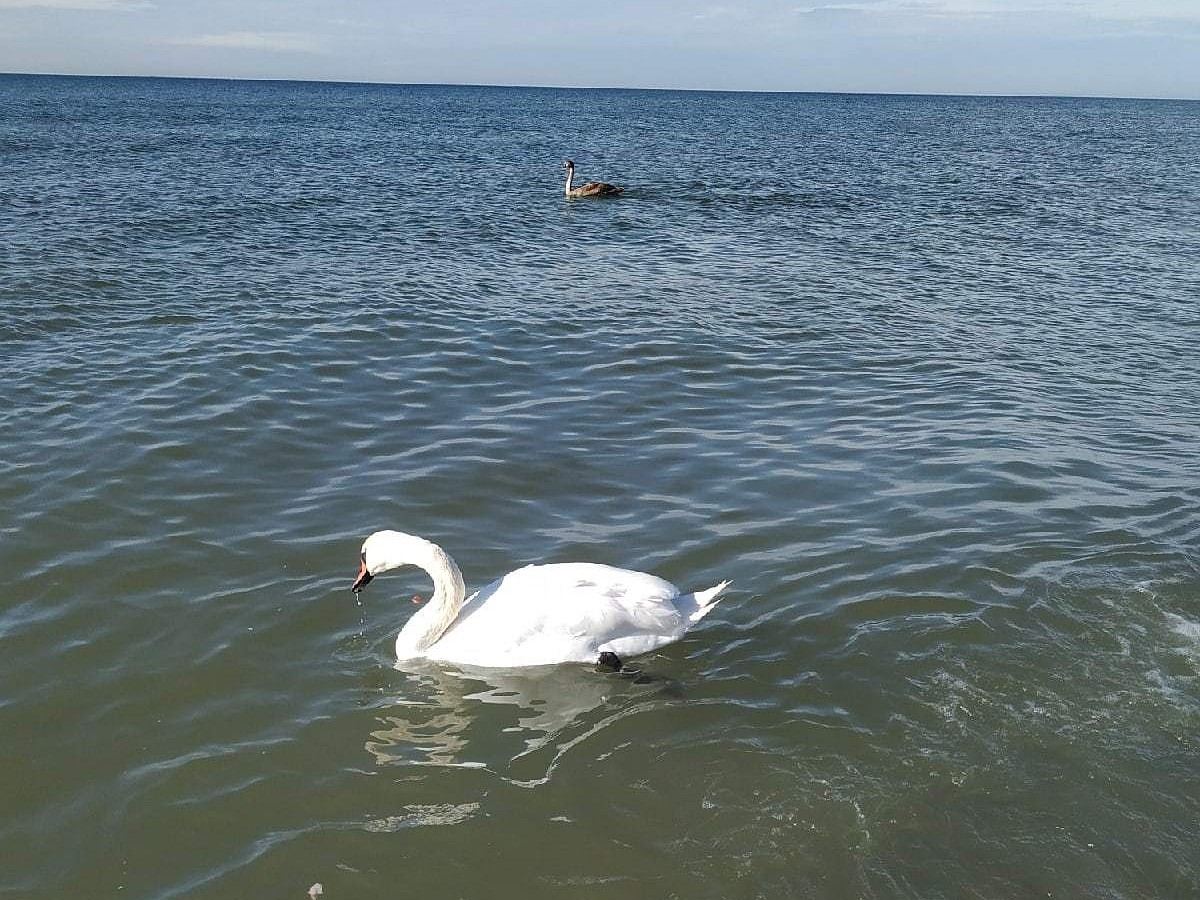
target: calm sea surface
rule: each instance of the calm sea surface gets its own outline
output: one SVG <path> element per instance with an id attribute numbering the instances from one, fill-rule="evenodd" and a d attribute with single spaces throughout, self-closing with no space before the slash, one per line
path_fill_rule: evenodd
<path id="1" fill-rule="evenodd" d="M 0 94 L 0 896 L 26 898 L 304 898 L 320 882 L 325 898 L 508 898 L 1195 898 L 1200 880 L 1200 103 L 585 91 L 4 76 Z M 573 666 L 487 673 L 393 665 L 391 640 L 429 586 L 415 570 L 378 579 L 357 604 L 349 590 L 363 536 L 390 526 L 442 543 L 475 587 L 530 561 L 595 561 L 654 571 L 688 590 L 732 578 L 731 594 L 686 640 L 633 662 L 645 679 Z M 564 157 L 581 173 L 628 186 L 619 201 L 564 201 Z"/>

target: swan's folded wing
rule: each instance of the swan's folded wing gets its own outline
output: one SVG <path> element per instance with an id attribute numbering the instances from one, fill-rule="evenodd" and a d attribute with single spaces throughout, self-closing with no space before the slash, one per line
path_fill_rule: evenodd
<path id="1" fill-rule="evenodd" d="M 540 610 L 548 629 L 570 633 L 581 640 L 586 639 L 592 648 L 606 646 L 616 640 L 636 636 L 670 639 L 677 637 L 687 626 L 686 618 L 673 602 L 679 591 L 667 581 L 648 574 L 598 565 L 576 564 L 561 567 L 564 571 L 553 574 L 563 579 L 545 597 Z"/>
<path id="2" fill-rule="evenodd" d="M 483 588 L 439 644 L 446 658 L 459 658 L 469 653 L 477 659 L 503 657 L 507 664 L 535 664 L 541 661 L 594 660 L 603 647 L 633 643 L 640 649 L 649 649 L 677 638 L 688 626 L 687 616 L 673 603 L 679 592 L 673 585 L 656 576 L 595 564 L 555 564 L 522 568 Z"/>

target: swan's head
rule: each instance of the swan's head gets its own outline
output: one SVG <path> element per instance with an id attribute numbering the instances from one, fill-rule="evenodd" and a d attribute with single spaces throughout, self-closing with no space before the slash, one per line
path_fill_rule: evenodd
<path id="1" fill-rule="evenodd" d="M 392 530 L 383 530 L 371 534 L 362 544 L 360 555 L 360 570 L 351 590 L 358 593 L 376 576 L 392 569 L 408 565 L 418 566 L 427 570 L 454 567 L 452 563 L 440 548 L 421 537 Z"/>
<path id="2" fill-rule="evenodd" d="M 360 569 L 357 577 L 352 586 L 352 592 L 359 593 L 377 575 L 410 562 L 414 555 L 406 549 L 413 542 L 422 540 L 396 531 L 386 530 L 373 533 L 362 544 L 360 555 Z"/>

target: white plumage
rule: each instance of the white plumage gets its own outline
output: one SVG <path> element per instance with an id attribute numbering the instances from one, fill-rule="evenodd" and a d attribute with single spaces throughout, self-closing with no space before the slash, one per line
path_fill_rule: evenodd
<path id="1" fill-rule="evenodd" d="M 359 590 L 377 574 L 402 565 L 415 565 L 427 571 L 434 584 L 434 596 L 406 624 L 396 639 L 397 659 L 423 658 L 484 667 L 524 667 L 566 662 L 597 662 L 603 652 L 622 657 L 638 655 L 675 641 L 712 609 L 728 581 L 704 591 L 682 594 L 674 585 L 654 575 L 599 564 L 573 563 L 533 565 L 511 572 L 467 598 L 461 574 L 449 556 L 435 544 L 415 536 L 393 531 L 381 531 L 369 536 L 362 546 L 362 568 L 353 589 Z"/>

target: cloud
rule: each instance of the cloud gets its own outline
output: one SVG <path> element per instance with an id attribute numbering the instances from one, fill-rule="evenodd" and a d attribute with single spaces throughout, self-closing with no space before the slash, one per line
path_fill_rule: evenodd
<path id="1" fill-rule="evenodd" d="M 888 15 L 910 15 L 943 18 L 976 18 L 1009 11 L 1022 12 L 1027 10 L 1016 10 L 1010 2 L 1007 7 L 1002 3 L 967 0 L 900 0 L 864 0 L 864 2 L 835 2 L 816 5 L 794 7 L 793 11 L 800 14 L 827 13 L 831 12 L 872 13 Z"/>
<path id="2" fill-rule="evenodd" d="M 1088 0 L 1078 11 L 1083 14 L 1099 19 L 1118 20 L 1151 20 L 1164 21 L 1168 20 L 1200 22 L 1200 5 L 1193 0 L 1141 0 L 1137 3 L 1119 2 L 1119 0 Z"/>
<path id="3" fill-rule="evenodd" d="M 207 34 L 168 40 L 169 44 L 201 47 L 258 50 L 278 52 L 318 53 L 321 49 L 316 38 L 312 35 L 296 32 L 261 32 L 239 31 L 220 34 Z"/>
<path id="4" fill-rule="evenodd" d="M 953 19 L 974 19 L 1004 16 L 1049 15 L 1089 19 L 1139 21 L 1155 20 L 1200 21 L 1200 6 L 1193 0 L 1141 0 L 1132 4 L 1126 0 L 859 0 L 859 2 L 834 2 L 793 7 L 794 12 L 803 15 L 826 13 L 872 13 L 882 15 Z"/>
<path id="5" fill-rule="evenodd" d="M 693 18 L 698 20 L 717 19 L 740 18 L 744 16 L 746 12 L 744 8 L 736 6 L 728 6 L 715 5 L 707 7 L 703 10 L 693 15 Z"/>
<path id="6" fill-rule="evenodd" d="M 146 0 L 0 0 L 0 9 L 31 8 L 94 11 L 131 11 L 155 8 L 155 4 Z"/>

